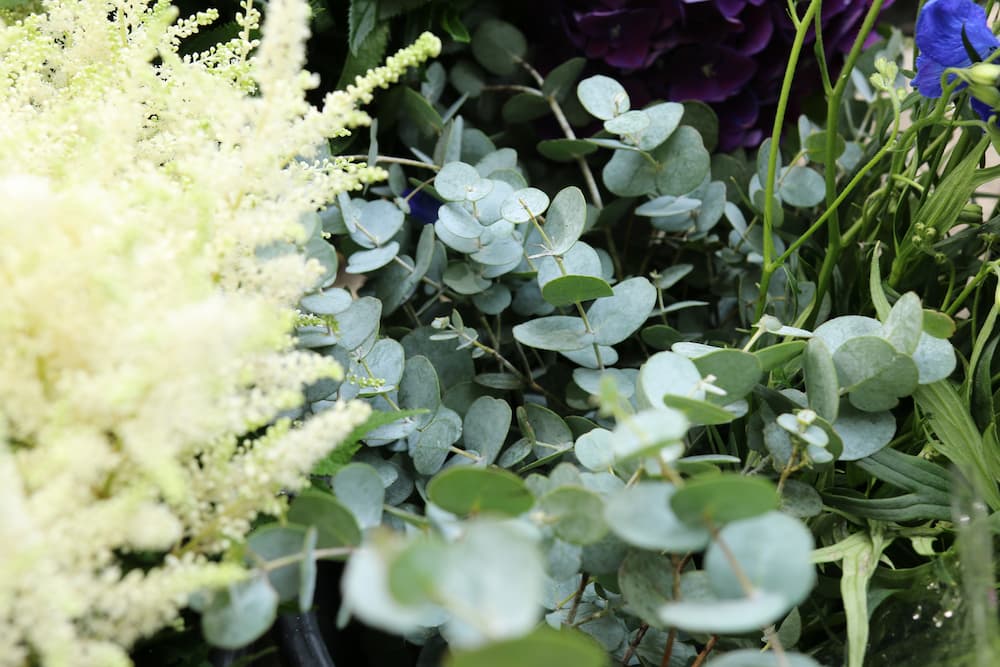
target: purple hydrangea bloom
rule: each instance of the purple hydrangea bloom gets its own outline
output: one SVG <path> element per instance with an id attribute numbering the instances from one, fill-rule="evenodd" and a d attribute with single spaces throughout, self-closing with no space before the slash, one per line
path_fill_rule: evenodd
<path id="1" fill-rule="evenodd" d="M 917 74 L 913 82 L 921 94 L 930 98 L 937 98 L 942 95 L 941 80 L 946 68 L 967 68 L 973 65 L 972 55 L 977 56 L 977 61 L 985 59 L 1000 45 L 1000 41 L 989 28 L 985 10 L 971 0 L 930 0 L 923 8 L 916 24 L 916 40 L 920 53 L 916 61 Z M 983 119 L 987 120 L 992 112 L 990 106 L 973 97 L 971 104 Z M 963 39 L 963 33 L 974 53 L 970 54 Z"/>
<path id="2" fill-rule="evenodd" d="M 552 0 L 562 26 L 574 46 L 591 60 L 603 62 L 629 89 L 635 104 L 656 98 L 680 101 L 694 99 L 708 102 L 720 117 L 720 149 L 725 150 L 757 146 L 770 128 L 794 31 L 785 3 L 774 0 Z M 835 70 L 851 46 L 872 0 L 824 0 L 821 18 L 827 61 Z M 804 49 L 793 102 L 819 88 L 818 69 L 809 48 Z"/>

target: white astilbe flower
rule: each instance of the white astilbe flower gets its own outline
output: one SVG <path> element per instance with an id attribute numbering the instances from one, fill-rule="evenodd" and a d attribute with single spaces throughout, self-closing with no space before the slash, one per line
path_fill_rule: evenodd
<path id="1" fill-rule="evenodd" d="M 137 0 L 52 0 L 0 11 L 0 641 L 0 667 L 129 665 L 128 648 L 173 620 L 192 592 L 233 582 L 246 575 L 242 564 L 217 561 L 220 554 L 244 536 L 257 514 L 282 512 L 281 491 L 300 488 L 310 468 L 368 416 L 365 403 L 340 404 L 299 423 L 278 416 L 302 403 L 304 385 L 341 373 L 332 360 L 292 348 L 298 300 L 316 287 L 325 270 L 302 250 L 307 232 L 300 221 L 342 193 L 384 176 L 382 169 L 317 156 L 324 142 L 370 120 L 357 106 L 440 49 L 438 40 L 429 34 L 315 109 L 304 100 L 316 77 L 303 71 L 309 9 L 305 0 L 270 0 L 265 24 L 248 0 L 238 18 L 240 37 L 184 58 L 177 53 L 181 41 L 218 16 L 213 9 L 180 21 L 168 2 Z M 157 566 L 141 570 L 126 568 L 120 556 L 132 551 L 164 555 Z"/>

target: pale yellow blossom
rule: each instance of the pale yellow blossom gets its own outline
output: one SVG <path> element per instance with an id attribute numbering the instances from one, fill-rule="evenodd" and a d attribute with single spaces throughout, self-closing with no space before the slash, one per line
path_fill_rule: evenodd
<path id="1" fill-rule="evenodd" d="M 191 593 L 245 577 L 243 564 L 218 561 L 223 550 L 243 538 L 256 516 L 283 511 L 280 492 L 300 488 L 309 469 L 368 415 L 365 403 L 341 404 L 297 423 L 278 415 L 301 404 L 303 386 L 342 371 L 328 358 L 292 349 L 298 299 L 316 287 L 323 269 L 305 255 L 303 219 L 344 192 L 385 176 L 378 168 L 318 157 L 325 141 L 370 121 L 357 106 L 440 48 L 429 34 L 316 109 L 304 97 L 317 80 L 303 70 L 308 11 L 306 0 L 270 0 L 259 43 L 251 38 L 260 24 L 260 13 L 246 0 L 239 37 L 195 55 L 179 56 L 181 41 L 218 16 L 212 9 L 179 21 L 168 2 L 138 0 L 51 0 L 0 11 L 0 667 L 22 667 L 35 660 L 48 667 L 127 666 L 129 646 L 175 620 Z M 120 555 L 133 551 L 161 553 L 158 567 L 129 570 Z"/>

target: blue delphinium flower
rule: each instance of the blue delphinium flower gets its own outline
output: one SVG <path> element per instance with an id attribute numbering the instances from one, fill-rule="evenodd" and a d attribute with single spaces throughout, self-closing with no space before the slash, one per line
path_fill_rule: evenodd
<path id="1" fill-rule="evenodd" d="M 931 0 L 924 5 L 916 25 L 916 43 L 920 50 L 916 63 L 917 73 L 913 83 L 922 95 L 936 99 L 942 95 L 941 79 L 947 69 L 972 69 L 975 62 L 987 59 L 1000 43 L 989 27 L 985 10 L 971 0 Z M 987 120 L 994 110 L 981 97 L 992 103 L 997 97 L 995 84 L 983 86 L 967 74 L 948 72 L 950 81 L 957 77 L 963 80 L 961 87 L 972 81 L 972 106 L 983 119 Z"/>

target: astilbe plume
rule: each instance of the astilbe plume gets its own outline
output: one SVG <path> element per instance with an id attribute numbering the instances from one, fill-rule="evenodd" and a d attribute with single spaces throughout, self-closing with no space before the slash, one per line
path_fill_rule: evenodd
<path id="1" fill-rule="evenodd" d="M 192 592 L 244 578 L 244 565 L 215 557 L 243 537 L 259 512 L 281 513 L 280 490 L 300 488 L 309 469 L 368 416 L 363 402 L 341 403 L 298 423 L 277 417 L 303 401 L 302 386 L 341 371 L 327 358 L 294 349 L 295 304 L 319 281 L 323 269 L 303 252 L 304 218 L 338 194 L 385 176 L 381 169 L 322 157 L 317 147 L 370 119 L 356 107 L 411 66 L 437 53 L 441 44 L 429 34 L 315 109 L 304 100 L 315 78 L 302 70 L 309 9 L 304 0 L 271 0 L 259 44 L 255 38 L 261 14 L 246 0 L 240 37 L 194 56 L 179 56 L 179 42 L 216 17 L 214 10 L 179 22 L 170 3 L 139 0 L 50 0 L 0 13 L 0 409 L 0 666 L 128 666 L 128 646 L 174 620 Z M 120 558 L 130 553 L 161 554 L 153 568 L 129 569 Z"/>
<path id="2" fill-rule="evenodd" d="M 720 117 L 720 149 L 726 151 L 741 147 L 755 147 L 770 131 L 782 78 L 794 33 L 786 1 L 766 0 L 554 0 L 561 25 L 572 44 L 587 57 L 611 67 L 636 99 L 699 100 L 709 103 Z M 822 6 L 823 44 L 828 64 L 835 74 L 852 45 L 871 0 L 826 0 Z M 820 81 L 811 48 L 805 49 L 792 100 L 818 89 Z M 883 7 L 891 5 L 893 0 L 885 0 Z"/>

